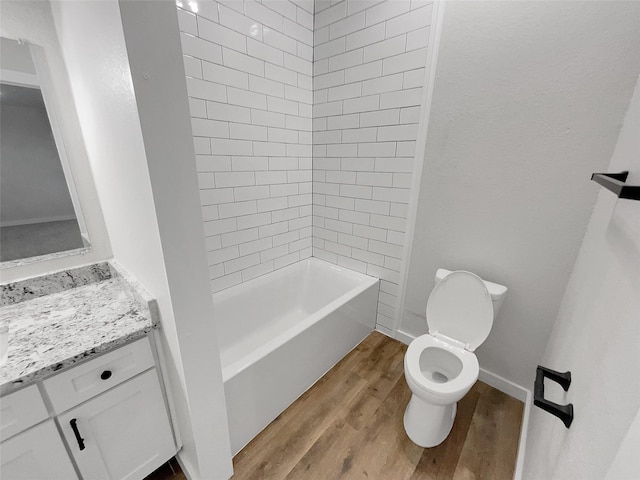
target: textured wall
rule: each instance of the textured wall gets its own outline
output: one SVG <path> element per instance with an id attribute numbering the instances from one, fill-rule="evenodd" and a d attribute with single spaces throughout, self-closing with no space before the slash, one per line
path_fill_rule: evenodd
<path id="1" fill-rule="evenodd" d="M 482 367 L 527 388 L 532 388 L 536 365 L 543 353 L 600 187 L 590 180 L 591 173 L 607 168 L 640 67 L 639 4 L 635 2 L 453 2 L 446 3 L 440 42 L 415 231 L 401 329 L 414 336 L 426 333 L 425 308 L 436 268 L 466 269 L 509 287 L 509 293 L 486 342 L 476 351 Z"/>
<path id="2" fill-rule="evenodd" d="M 0 36 L 11 39 L 21 38 L 41 47 L 46 58 L 48 73 L 56 87 L 49 98 L 54 106 L 70 169 L 73 173 L 75 189 L 83 212 L 84 220 L 92 247 L 90 252 L 82 255 L 66 256 L 47 261 L 32 263 L 2 270 L 2 282 L 11 282 L 53 271 L 71 268 L 81 265 L 103 261 L 111 256 L 111 250 L 100 203 L 95 188 L 93 174 L 91 170 L 79 119 L 78 108 L 73 99 L 77 92 L 72 88 L 63 56 L 64 48 L 61 44 L 51 11 L 52 5 L 48 2 L 3 0 L 1 5 L 0 26 Z"/>
<path id="3" fill-rule="evenodd" d="M 199 199 L 185 82 L 175 6 L 168 2 L 137 2 L 110 0 L 97 2 L 53 2 L 54 14 L 90 161 L 116 261 L 138 279 L 157 301 L 162 322 L 159 337 L 167 358 L 162 368 L 168 376 L 167 388 L 171 388 L 182 444 L 178 455 L 190 476 L 211 479 L 230 478 L 232 468 L 215 326 L 211 320 L 213 307 L 207 283 L 202 219 L 198 209 Z"/>
<path id="4" fill-rule="evenodd" d="M 185 0 L 179 4 L 179 17 L 198 171 L 212 292 L 216 292 L 307 257 L 311 256 L 311 178 L 311 145 L 313 25 L 312 2 L 234 0 L 221 2 L 210 0 L 189 3 Z"/>
<path id="5" fill-rule="evenodd" d="M 600 188 L 599 196 L 565 294 L 542 364 L 556 370 L 572 372 L 572 384 L 567 394 L 558 388 L 548 387 L 547 398 L 558 403 L 574 402 L 575 418 L 569 431 L 557 419 L 536 408 L 532 409 L 527 444 L 524 479 L 604 479 L 640 409 L 640 312 L 640 201 L 619 200 L 610 192 Z M 627 181 L 630 185 L 640 185 L 640 77 L 608 170 L 615 173 L 626 169 L 631 172 Z M 637 470 L 630 476 L 615 476 L 615 472 L 623 471 L 621 462 L 634 461 L 626 467 L 638 466 L 638 443 L 633 446 L 634 454 L 619 458 L 615 470 L 609 472 L 609 479 L 637 478 Z"/>
<path id="6" fill-rule="evenodd" d="M 394 0 L 380 1 L 345 0 L 341 2 L 316 2 L 314 41 L 313 177 L 313 256 L 380 278 L 381 282 L 378 310 L 378 328 L 390 334 L 396 309 L 407 213 L 425 71 L 426 51 L 432 12 L 431 2 Z"/>

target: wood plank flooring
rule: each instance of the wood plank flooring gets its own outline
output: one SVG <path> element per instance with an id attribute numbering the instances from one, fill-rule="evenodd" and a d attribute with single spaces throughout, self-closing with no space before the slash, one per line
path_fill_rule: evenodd
<path id="1" fill-rule="evenodd" d="M 402 422 L 405 409 L 411 395 L 404 378 L 403 360 L 406 346 L 377 332 L 373 332 L 234 457 L 234 480 L 362 479 L 375 480 L 446 480 L 450 479 L 473 480 L 489 479 L 493 480 L 512 479 L 515 466 L 523 409 L 522 403 L 480 382 L 460 401 L 454 426 L 448 438 L 439 447 L 424 449 L 416 446 L 406 436 Z M 182 480 L 179 476 L 160 476 L 153 479 Z"/>
<path id="2" fill-rule="evenodd" d="M 512 479 L 515 466 L 523 409 L 522 403 L 479 381 L 458 405 L 458 412 L 452 432 L 444 443 L 432 449 L 422 449 L 411 442 L 404 433 L 403 414 L 411 395 L 404 378 L 403 360 L 406 346 L 377 332 L 373 332 L 357 347 L 247 445 L 234 459 L 234 480 L 249 479 L 382 479 Z"/>

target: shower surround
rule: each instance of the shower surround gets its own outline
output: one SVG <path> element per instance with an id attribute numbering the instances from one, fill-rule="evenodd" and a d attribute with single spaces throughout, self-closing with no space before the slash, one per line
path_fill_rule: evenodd
<path id="1" fill-rule="evenodd" d="M 398 294 L 416 142 L 425 75 L 426 51 L 432 14 L 432 1 L 374 0 L 313 1 L 309 0 L 177 1 L 197 161 L 212 293 L 313 256 L 381 279 L 376 327 L 391 334 Z"/>
<path id="2" fill-rule="evenodd" d="M 313 167 L 313 256 L 381 279 L 376 328 L 391 334 L 397 302 L 418 127 L 425 74 L 426 50 L 432 13 L 432 2 L 391 0 L 381 2 L 346 0 L 340 3 L 316 2 L 314 44 Z"/>
<path id="3" fill-rule="evenodd" d="M 268 2 L 268 7 L 256 1 L 182 1 L 184 8 L 178 9 L 196 155 L 212 292 L 219 291 L 311 256 L 312 212 L 312 158 L 312 93 L 313 17 L 311 7 L 302 2 L 299 6 L 287 1 Z"/>

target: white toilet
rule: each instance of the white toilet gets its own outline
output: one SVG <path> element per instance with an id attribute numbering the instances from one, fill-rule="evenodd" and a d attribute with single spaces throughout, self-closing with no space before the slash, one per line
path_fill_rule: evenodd
<path id="1" fill-rule="evenodd" d="M 426 313 L 429 333 L 414 339 L 409 346 L 404 359 L 405 377 L 412 394 L 404 416 L 404 426 L 407 434 L 414 443 L 422 447 L 434 447 L 444 441 L 451 431 L 456 412 L 456 404 L 471 388 L 478 379 L 479 367 L 474 351 L 487 338 L 492 327 L 494 317 L 506 296 L 507 287 L 486 281 L 471 272 L 439 269 L 436 273 L 436 284 L 428 299 Z"/>

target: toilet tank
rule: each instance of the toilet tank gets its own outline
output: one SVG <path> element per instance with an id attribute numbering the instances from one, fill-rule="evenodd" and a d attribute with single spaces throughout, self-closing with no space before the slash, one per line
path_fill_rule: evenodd
<path id="1" fill-rule="evenodd" d="M 500 309 L 508 291 L 507 287 L 493 282 L 487 281 L 483 279 L 487 289 L 492 299 L 493 304 L 494 316 L 495 317 Z M 436 284 L 445 277 L 453 271 L 445 269 L 439 269 L 436 271 L 435 280 Z"/>

